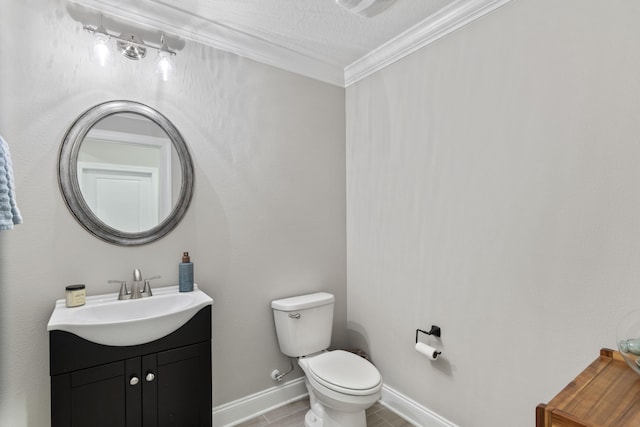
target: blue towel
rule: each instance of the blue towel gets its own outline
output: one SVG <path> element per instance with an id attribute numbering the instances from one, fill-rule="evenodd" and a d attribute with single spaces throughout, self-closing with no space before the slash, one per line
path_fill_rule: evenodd
<path id="1" fill-rule="evenodd" d="M 15 190 L 12 165 L 8 145 L 0 135 L 0 230 L 12 229 L 15 224 L 21 224 L 22 220 L 15 198 Z"/>

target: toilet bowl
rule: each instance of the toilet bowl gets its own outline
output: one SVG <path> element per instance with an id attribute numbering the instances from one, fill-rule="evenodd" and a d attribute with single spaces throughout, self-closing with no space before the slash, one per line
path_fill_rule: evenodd
<path id="1" fill-rule="evenodd" d="M 297 358 L 300 366 L 305 374 L 305 384 L 309 393 L 311 407 L 305 417 L 305 427 L 366 427 L 366 419 L 365 410 L 374 404 L 380 397 L 382 385 L 382 379 L 378 370 L 368 361 L 352 353 L 341 350 L 328 351 L 333 321 L 333 307 L 335 300 L 333 295 L 321 292 L 278 300 L 272 302 L 277 333 L 281 351 L 288 356 Z"/>
<path id="2" fill-rule="evenodd" d="M 373 405 L 380 397 L 382 385 L 382 379 L 378 371 L 371 363 L 360 357 L 348 352 L 339 350 L 325 352 L 309 357 L 299 358 L 298 361 L 306 376 L 305 380 L 310 394 L 322 404 L 322 412 L 319 417 L 314 411 L 314 404 L 310 410 L 316 418 L 323 418 L 322 424 L 310 424 L 305 427 L 313 427 L 321 425 L 325 427 L 343 426 L 358 427 L 366 427 L 366 419 L 365 410 Z"/>

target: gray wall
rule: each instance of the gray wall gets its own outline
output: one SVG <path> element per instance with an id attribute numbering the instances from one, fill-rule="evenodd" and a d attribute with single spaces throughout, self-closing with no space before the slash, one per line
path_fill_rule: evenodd
<path id="1" fill-rule="evenodd" d="M 66 2 L 45 0 L 9 1 L 0 3 L 0 132 L 9 144 L 13 158 L 18 200 L 25 222 L 13 230 L 0 233 L 0 426 L 39 427 L 49 425 L 48 337 L 45 328 L 55 300 L 64 297 L 64 286 L 71 283 L 87 283 L 88 295 L 116 291 L 106 280 L 128 278 L 137 266 L 145 275 L 163 275 L 159 285 L 177 283 L 177 268 L 183 250 L 191 252 L 197 283 L 215 299 L 213 314 L 213 343 L 214 401 L 215 406 L 272 387 L 271 370 L 288 368 L 288 360 L 277 347 L 269 302 L 273 299 L 321 289 L 337 294 L 334 346 L 346 345 L 345 184 L 344 90 L 190 42 L 177 55 L 177 77 L 167 84 L 155 77 L 153 56 L 139 64 L 115 56 L 113 66 L 101 70 L 90 55 L 92 39 L 68 13 Z M 113 99 L 128 99 L 148 104 L 165 114 L 182 133 L 194 158 L 196 177 L 194 200 L 184 220 L 174 232 L 156 243 L 136 248 L 116 247 L 94 238 L 76 223 L 65 207 L 56 183 L 57 151 L 66 130 L 80 113 L 94 104 Z"/>
<path id="2" fill-rule="evenodd" d="M 624 313 L 640 306 L 640 165 L 640 48 L 640 3 L 630 0 L 611 2 L 592 0 L 517 0 L 347 89 L 347 199 L 348 325 L 353 342 L 368 347 L 387 384 L 462 427 L 533 426 L 535 404 L 548 400 L 596 357 L 601 347 L 616 347 L 616 325 Z M 432 364 L 413 350 L 415 328 L 428 328 L 432 323 L 442 326 L 444 358 Z"/>

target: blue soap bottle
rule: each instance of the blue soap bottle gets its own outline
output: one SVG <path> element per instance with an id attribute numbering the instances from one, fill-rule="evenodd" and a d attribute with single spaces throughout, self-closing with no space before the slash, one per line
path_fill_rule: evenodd
<path id="1" fill-rule="evenodd" d="M 193 264 L 190 260 L 189 252 L 184 252 L 182 257 L 182 261 L 179 265 L 179 292 L 189 292 L 193 291 L 194 285 L 194 275 Z"/>

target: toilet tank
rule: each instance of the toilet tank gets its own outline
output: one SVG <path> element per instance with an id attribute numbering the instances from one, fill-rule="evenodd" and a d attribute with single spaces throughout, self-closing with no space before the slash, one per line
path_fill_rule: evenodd
<path id="1" fill-rule="evenodd" d="M 298 357 L 312 354 L 326 349 L 330 346 L 333 321 L 333 314 L 335 298 L 332 294 L 324 292 L 316 293 L 298 296 L 272 301 L 272 306 L 277 336 L 281 352 L 290 357 Z"/>

